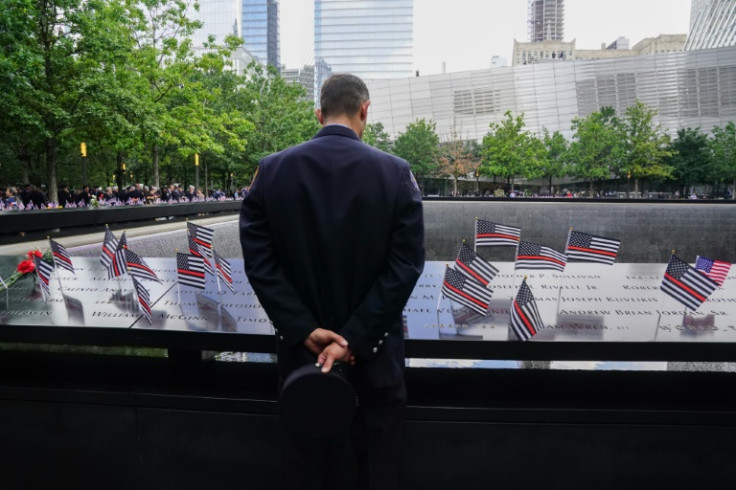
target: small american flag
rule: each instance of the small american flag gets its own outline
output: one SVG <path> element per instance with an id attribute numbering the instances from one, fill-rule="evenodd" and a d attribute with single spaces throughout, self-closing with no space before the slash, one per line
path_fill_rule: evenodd
<path id="1" fill-rule="evenodd" d="M 550 248 L 529 242 L 521 241 L 517 255 L 515 265 L 515 270 L 530 270 L 549 269 L 563 272 L 566 266 L 567 258 L 565 255 Z"/>
<path id="2" fill-rule="evenodd" d="M 464 275 L 480 282 L 486 287 L 490 282 L 498 273 L 498 269 L 488 262 L 484 260 L 471 249 L 463 243 L 458 252 L 454 267 Z"/>
<path id="3" fill-rule="evenodd" d="M 67 250 L 60 244 L 52 239 L 49 239 L 52 253 L 54 260 L 55 265 L 59 267 L 63 268 L 73 273 L 75 273 L 73 265 L 69 254 Z"/>
<path id="4" fill-rule="evenodd" d="M 112 268 L 113 277 L 121 276 L 127 274 L 127 263 L 125 253 L 126 249 L 123 245 L 125 237 L 124 233 L 120 242 L 119 242 L 116 250 L 115 251 L 111 270 Z"/>
<path id="5" fill-rule="evenodd" d="M 611 265 L 615 262 L 618 250 L 620 245 L 620 241 L 616 239 L 601 237 L 575 231 L 571 231 L 566 249 L 567 255 L 569 259 L 574 259 L 583 261 L 604 263 Z"/>
<path id="6" fill-rule="evenodd" d="M 125 249 L 125 259 L 128 273 L 135 278 L 136 277 L 143 279 L 148 279 L 156 281 L 160 283 L 161 282 L 154 271 L 148 266 L 144 260 L 131 250 Z"/>
<path id="7" fill-rule="evenodd" d="M 137 296 L 141 313 L 145 316 L 149 323 L 152 324 L 152 313 L 150 303 L 150 296 L 148 290 L 134 277 L 132 277 Z"/>
<path id="8" fill-rule="evenodd" d="M 39 280 L 41 286 L 45 292 L 45 296 L 50 295 L 50 288 L 49 284 L 51 275 L 54 269 L 53 265 L 46 262 L 42 259 L 34 255 L 34 262 L 37 276 Z"/>
<path id="9" fill-rule="evenodd" d="M 673 254 L 670 258 L 661 286 L 662 290 L 669 295 L 692 310 L 697 310 L 707 299 L 710 295 L 718 286 L 715 282 L 680 259 Z"/>
<path id="10" fill-rule="evenodd" d="M 696 260 L 695 268 L 701 271 L 720 286 L 722 286 L 724 281 L 725 281 L 732 265 L 731 263 L 717 260 L 713 260 L 699 255 Z"/>
<path id="11" fill-rule="evenodd" d="M 177 271 L 179 284 L 191 286 L 200 289 L 205 289 L 205 277 L 203 261 L 202 257 L 198 257 L 183 253 L 177 253 Z"/>
<path id="12" fill-rule="evenodd" d="M 492 295 L 491 291 L 483 286 L 483 284 L 464 276 L 458 272 L 446 266 L 446 272 L 442 288 L 442 293 L 451 299 L 471 309 L 482 316 L 486 315 Z"/>
<path id="13" fill-rule="evenodd" d="M 516 227 L 507 226 L 480 219 L 476 219 L 476 246 L 517 246 L 520 240 L 521 229 Z"/>
<path id="14" fill-rule="evenodd" d="M 531 290 L 524 279 L 518 292 L 512 304 L 510 315 L 510 324 L 514 332 L 520 340 L 527 340 L 535 335 L 543 326 L 539 312 Z"/>
<path id="15" fill-rule="evenodd" d="M 209 252 L 213 247 L 214 230 L 188 222 L 187 221 L 189 235 L 193 238 L 196 243 L 200 245 L 210 259 L 211 255 Z"/>
<path id="16" fill-rule="evenodd" d="M 118 247 L 118 240 L 110 230 L 106 227 L 104 239 L 102 245 L 102 251 L 100 261 L 107 271 L 108 279 L 117 276 L 114 272 L 115 253 Z"/>
<path id="17" fill-rule="evenodd" d="M 209 255 L 206 250 L 194 239 L 193 235 L 188 235 L 189 249 L 190 254 L 203 259 L 204 268 L 207 273 L 214 274 L 212 266 L 208 257 Z"/>
<path id="18" fill-rule="evenodd" d="M 224 258 L 220 256 L 217 252 L 213 250 L 216 267 L 218 276 L 224 281 L 230 290 L 234 293 L 234 289 L 232 275 L 232 269 L 230 263 Z"/>

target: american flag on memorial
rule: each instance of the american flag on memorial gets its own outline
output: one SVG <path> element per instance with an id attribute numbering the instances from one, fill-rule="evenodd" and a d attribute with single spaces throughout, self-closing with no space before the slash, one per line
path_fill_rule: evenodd
<path id="1" fill-rule="evenodd" d="M 120 240 L 114 254 L 112 269 L 113 277 L 121 276 L 127 274 L 127 264 L 125 252 L 127 250 L 124 245 L 125 233 L 124 233 Z"/>
<path id="2" fill-rule="evenodd" d="M 204 268 L 207 273 L 214 274 L 213 268 L 208 257 L 209 255 L 204 247 L 198 243 L 191 234 L 188 235 L 189 251 L 190 254 L 203 259 Z"/>
<path id="3" fill-rule="evenodd" d="M 563 272 L 565 268 L 567 260 L 567 256 L 548 247 L 529 242 L 521 241 L 519 247 L 515 264 L 515 270 L 530 270 L 549 269 Z"/>
<path id="4" fill-rule="evenodd" d="M 446 271 L 442 289 L 443 294 L 453 300 L 471 309 L 482 316 L 486 315 L 492 295 L 492 291 L 484 287 L 483 284 L 464 276 L 453 269 L 446 267 Z"/>
<path id="5" fill-rule="evenodd" d="M 190 286 L 200 289 L 205 289 L 205 277 L 203 261 L 203 257 L 198 257 L 183 253 L 177 253 L 177 272 L 179 284 Z"/>
<path id="6" fill-rule="evenodd" d="M 702 273 L 680 259 L 673 254 L 670 258 L 662 283 L 660 287 L 664 292 L 692 310 L 697 310 L 707 299 L 714 290 L 718 287 L 717 283 Z"/>
<path id="7" fill-rule="evenodd" d="M 50 246 L 54 260 L 55 265 L 59 267 L 63 268 L 73 273 L 75 273 L 73 265 L 69 254 L 67 250 L 60 244 L 52 239 L 49 238 Z"/>
<path id="8" fill-rule="evenodd" d="M 571 231 L 566 249 L 568 259 L 574 259 L 583 261 L 603 263 L 611 265 L 615 262 L 620 244 L 620 240 L 591 235 L 586 233 Z"/>
<path id="9" fill-rule="evenodd" d="M 724 281 L 725 281 L 732 265 L 731 263 L 717 260 L 713 260 L 699 255 L 696 260 L 695 268 L 703 273 L 719 285 L 722 286 Z"/>
<path id="10" fill-rule="evenodd" d="M 213 250 L 216 267 L 218 276 L 224 281 L 230 290 L 234 293 L 234 289 L 232 275 L 232 269 L 230 263 L 224 258 L 220 256 L 217 252 Z"/>
<path id="11" fill-rule="evenodd" d="M 518 292 L 512 304 L 510 314 L 510 324 L 514 332 L 521 341 L 527 340 L 535 335 L 543 326 L 537 306 L 531 290 L 524 279 Z"/>
<path id="12" fill-rule="evenodd" d="M 476 237 L 475 246 L 517 246 L 520 240 L 521 229 L 516 227 L 507 226 L 480 219 L 476 219 Z"/>
<path id="13" fill-rule="evenodd" d="M 135 287 L 137 299 L 138 299 L 140 310 L 146 318 L 151 325 L 152 323 L 152 315 L 150 303 L 150 296 L 148 291 L 134 276 L 132 279 Z"/>
<path id="14" fill-rule="evenodd" d="M 145 261 L 134 252 L 128 249 L 125 249 L 125 258 L 127 270 L 131 276 L 143 279 L 149 279 L 161 283 L 155 272 L 151 269 Z"/>
<path id="15" fill-rule="evenodd" d="M 188 233 L 198 245 L 200 245 L 209 258 L 212 258 L 211 251 L 213 247 L 214 230 L 188 222 L 187 221 L 188 229 Z"/>
<path id="16" fill-rule="evenodd" d="M 108 279 L 120 274 L 115 274 L 115 253 L 118 247 L 118 240 L 110 230 L 106 227 L 104 239 L 102 245 L 102 251 L 100 261 L 107 271 Z"/>
<path id="17" fill-rule="evenodd" d="M 51 275 L 54 269 L 53 265 L 49 264 L 39 257 L 34 255 L 34 262 L 37 276 L 39 280 L 41 286 L 45 292 L 45 296 L 50 295 L 50 288 L 49 284 Z"/>
<path id="18" fill-rule="evenodd" d="M 471 249 L 463 243 L 459 249 L 455 263 L 454 268 L 464 275 L 481 283 L 486 287 L 490 282 L 498 273 L 498 269 L 488 262 L 484 260 Z"/>

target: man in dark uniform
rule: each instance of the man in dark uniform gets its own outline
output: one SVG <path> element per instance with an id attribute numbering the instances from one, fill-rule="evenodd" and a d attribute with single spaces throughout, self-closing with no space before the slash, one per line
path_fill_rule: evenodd
<path id="1" fill-rule="evenodd" d="M 406 400 L 402 311 L 424 266 L 423 214 L 420 193 L 407 162 L 361 142 L 370 102 L 367 87 L 357 76 L 336 73 L 323 85 L 317 117 L 324 128 L 310 141 L 264 158 L 241 208 L 240 226 L 245 269 L 251 284 L 276 330 L 279 373 L 282 382 L 296 368 L 317 361 L 327 373 L 335 361 L 354 362 L 349 377 L 358 395 L 358 410 L 352 425 L 353 446 L 359 465 L 357 488 L 389 490 L 398 488 L 401 428 Z M 342 472 L 339 456 L 329 451 L 335 440 L 301 438 L 283 429 L 285 489 L 332 488 L 328 475 Z M 330 402 L 316 399 L 315 404 Z"/>

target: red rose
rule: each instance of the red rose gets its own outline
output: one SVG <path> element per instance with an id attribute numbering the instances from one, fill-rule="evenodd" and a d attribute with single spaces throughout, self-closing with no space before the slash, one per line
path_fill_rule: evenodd
<path id="1" fill-rule="evenodd" d="M 34 271 L 35 269 L 35 265 L 33 261 L 31 260 L 25 260 L 21 262 L 20 262 L 17 267 L 17 271 L 22 274 L 26 274 Z"/>
<path id="2" fill-rule="evenodd" d="M 37 258 L 42 258 L 42 253 L 40 250 L 36 250 L 34 251 L 29 251 L 27 254 L 28 258 L 32 261 L 34 256 L 39 257 Z"/>

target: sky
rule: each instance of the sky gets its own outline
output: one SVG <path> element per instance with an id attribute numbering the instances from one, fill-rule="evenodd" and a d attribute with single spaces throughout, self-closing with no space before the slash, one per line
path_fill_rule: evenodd
<path id="1" fill-rule="evenodd" d="M 527 42 L 527 0 L 414 0 L 414 70 L 419 70 L 421 75 L 441 73 L 444 60 L 447 73 L 489 68 L 491 56 L 498 55 L 507 59 L 510 65 L 514 39 Z M 621 36 L 628 37 L 631 47 L 645 37 L 655 37 L 660 34 L 684 34 L 688 33 L 691 0 L 565 0 L 565 41 L 575 39 L 577 49 L 597 49 L 604 43 L 609 44 Z M 281 44 L 281 63 L 292 69 L 311 62 L 313 11 L 313 0 L 280 0 Z"/>

